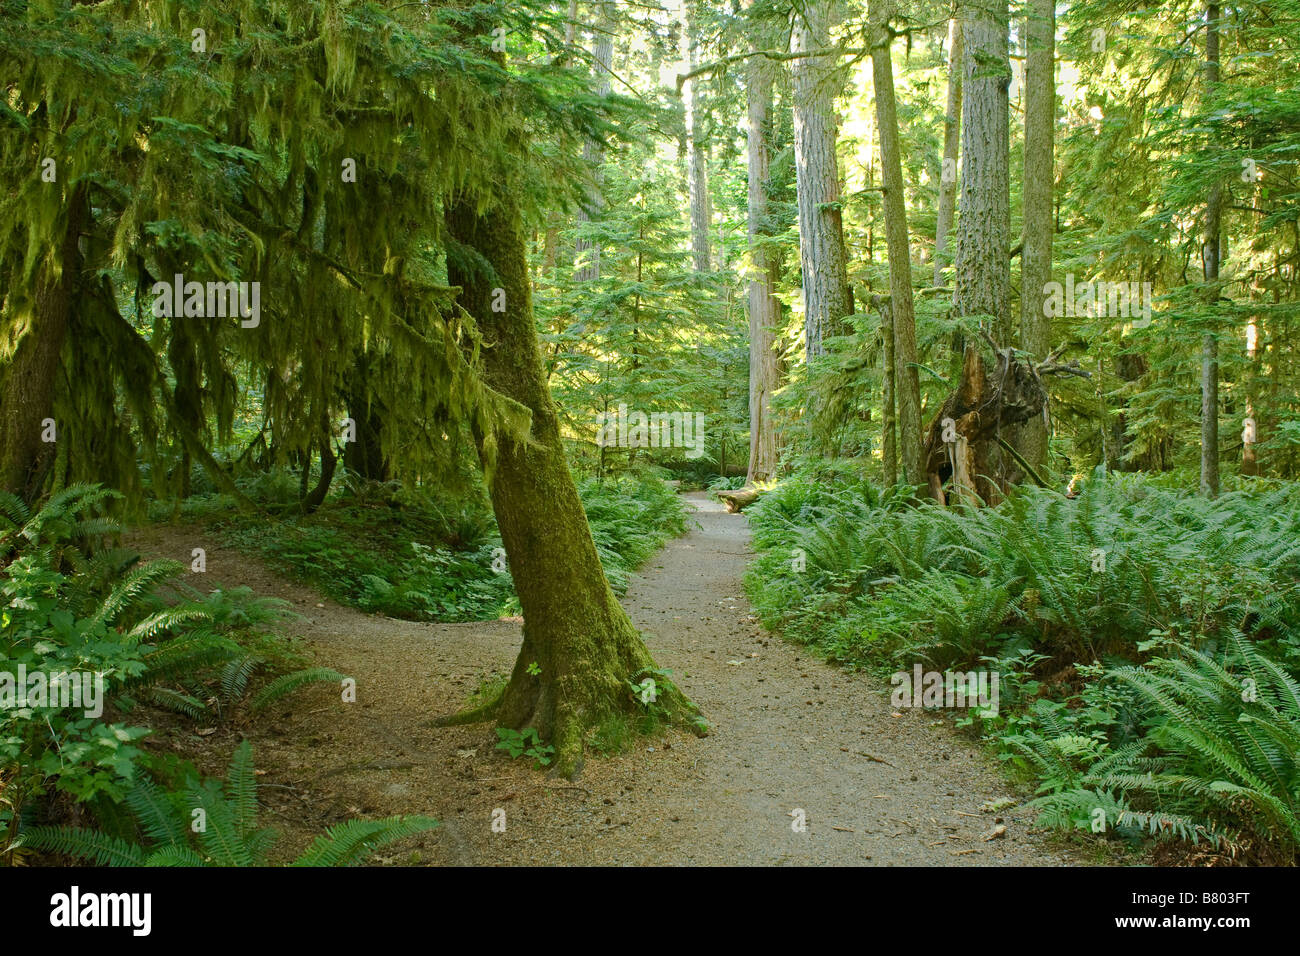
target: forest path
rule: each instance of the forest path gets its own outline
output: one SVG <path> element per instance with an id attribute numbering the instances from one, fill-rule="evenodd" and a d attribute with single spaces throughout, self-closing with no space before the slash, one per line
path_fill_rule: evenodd
<path id="1" fill-rule="evenodd" d="M 982 804 L 1010 796 L 989 759 L 932 714 L 910 709 L 896 715 L 879 680 L 836 668 L 765 632 L 752 616 L 741 585 L 749 552 L 747 521 L 702 493 L 688 495 L 698 526 L 649 560 L 622 600 L 654 656 L 704 712 L 712 733 L 702 740 L 674 731 L 636 740 L 629 751 L 614 757 L 589 756 L 577 781 L 556 780 L 497 750 L 491 725 L 433 728 L 431 718 L 458 710 L 485 674 L 509 672 L 520 643 L 519 619 L 467 624 L 422 624 L 391 619 L 342 607 L 278 576 L 255 558 L 216 545 L 182 526 L 157 526 L 137 533 L 130 543 L 144 552 L 188 561 L 190 547 L 206 546 L 209 580 L 286 598 L 305 616 L 284 629 L 301 636 L 318 661 L 357 678 L 358 703 L 342 704 L 337 691 L 319 685 L 270 708 L 270 718 L 202 737 L 181 726 L 150 738 L 194 757 L 205 770 L 217 771 L 242 735 L 253 741 L 268 821 L 286 833 L 286 849 L 303 846 L 325 827 L 350 816 L 424 812 L 443 824 L 391 858 L 392 863 L 547 864 L 1080 865 L 1076 854 L 1051 835 L 1035 831 L 1024 811 L 985 812 Z M 494 811 L 505 810 L 505 832 L 493 832 Z M 807 829 L 795 832 L 795 810 L 803 811 Z M 985 840 L 1000 821 L 1007 831 L 997 839 Z"/>

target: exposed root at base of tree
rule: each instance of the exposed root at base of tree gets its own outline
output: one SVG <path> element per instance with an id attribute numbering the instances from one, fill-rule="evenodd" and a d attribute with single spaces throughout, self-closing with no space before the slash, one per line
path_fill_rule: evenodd
<path id="1" fill-rule="evenodd" d="M 486 722 L 495 718 L 499 710 L 504 693 L 504 688 L 489 700 L 474 708 L 437 718 L 430 722 L 430 726 L 439 727 L 460 726 Z"/>
<path id="2" fill-rule="evenodd" d="M 496 713 L 499 726 L 516 730 L 535 729 L 540 738 L 554 746 L 554 774 L 574 780 L 581 771 L 589 736 L 609 720 L 653 716 L 664 723 L 683 727 L 702 737 L 708 729 L 699 711 L 663 670 L 656 667 L 640 637 L 628 623 L 631 641 L 621 634 L 615 642 L 585 643 L 567 667 L 543 664 L 536 668 L 527 636 L 509 683 L 501 695 Z M 614 660 L 599 661 L 612 656 Z"/>

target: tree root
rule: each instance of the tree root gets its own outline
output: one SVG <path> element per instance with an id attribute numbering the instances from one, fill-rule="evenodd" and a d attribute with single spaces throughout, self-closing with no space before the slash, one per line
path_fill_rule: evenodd
<path id="1" fill-rule="evenodd" d="M 478 707 L 437 718 L 429 722 L 429 726 L 438 727 L 460 726 L 486 722 L 494 719 L 498 713 L 504 694 L 504 688 L 492 698 Z"/>

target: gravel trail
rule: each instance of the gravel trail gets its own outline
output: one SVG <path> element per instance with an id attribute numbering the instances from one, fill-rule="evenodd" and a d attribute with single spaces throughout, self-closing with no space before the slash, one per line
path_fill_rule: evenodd
<path id="1" fill-rule="evenodd" d="M 324 827 L 351 816 L 425 812 L 443 822 L 436 832 L 406 842 L 380 861 L 394 864 L 849 865 L 1080 865 L 1079 852 L 1032 828 L 1032 814 L 982 809 L 986 803 L 1012 797 L 989 760 L 935 716 L 920 710 L 894 711 L 879 680 L 836 668 L 762 630 L 750 612 L 741 583 L 750 552 L 746 519 L 700 492 L 688 495 L 698 527 L 670 543 L 644 566 L 622 601 L 657 660 L 701 708 L 713 731 L 702 739 L 674 732 L 638 740 L 630 751 L 614 757 L 589 756 L 577 781 L 554 779 L 494 749 L 496 736 L 488 725 L 434 729 L 431 718 L 460 709 L 484 675 L 508 672 L 520 645 L 519 619 L 456 625 L 408 623 L 343 607 L 277 575 L 257 560 L 218 545 L 185 526 L 155 526 L 137 533 L 129 543 L 146 553 L 189 561 L 191 547 L 207 547 L 207 584 L 243 585 L 291 601 L 303 618 L 287 626 L 318 661 L 357 678 L 358 703 L 342 704 L 337 690 L 315 687 L 270 710 L 270 717 L 199 736 L 181 726 L 155 735 L 152 745 L 185 751 L 207 769 L 218 769 L 242 736 L 251 738 L 264 787 L 265 820 L 286 833 L 286 851 L 303 846 Z"/>

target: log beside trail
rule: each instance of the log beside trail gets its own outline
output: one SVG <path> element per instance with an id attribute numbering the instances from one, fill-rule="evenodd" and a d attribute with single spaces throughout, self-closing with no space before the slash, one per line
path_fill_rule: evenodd
<path id="1" fill-rule="evenodd" d="M 762 493 L 759 489 L 751 486 L 733 491 L 717 492 L 716 497 L 725 503 L 728 513 L 738 513 L 758 499 Z"/>

